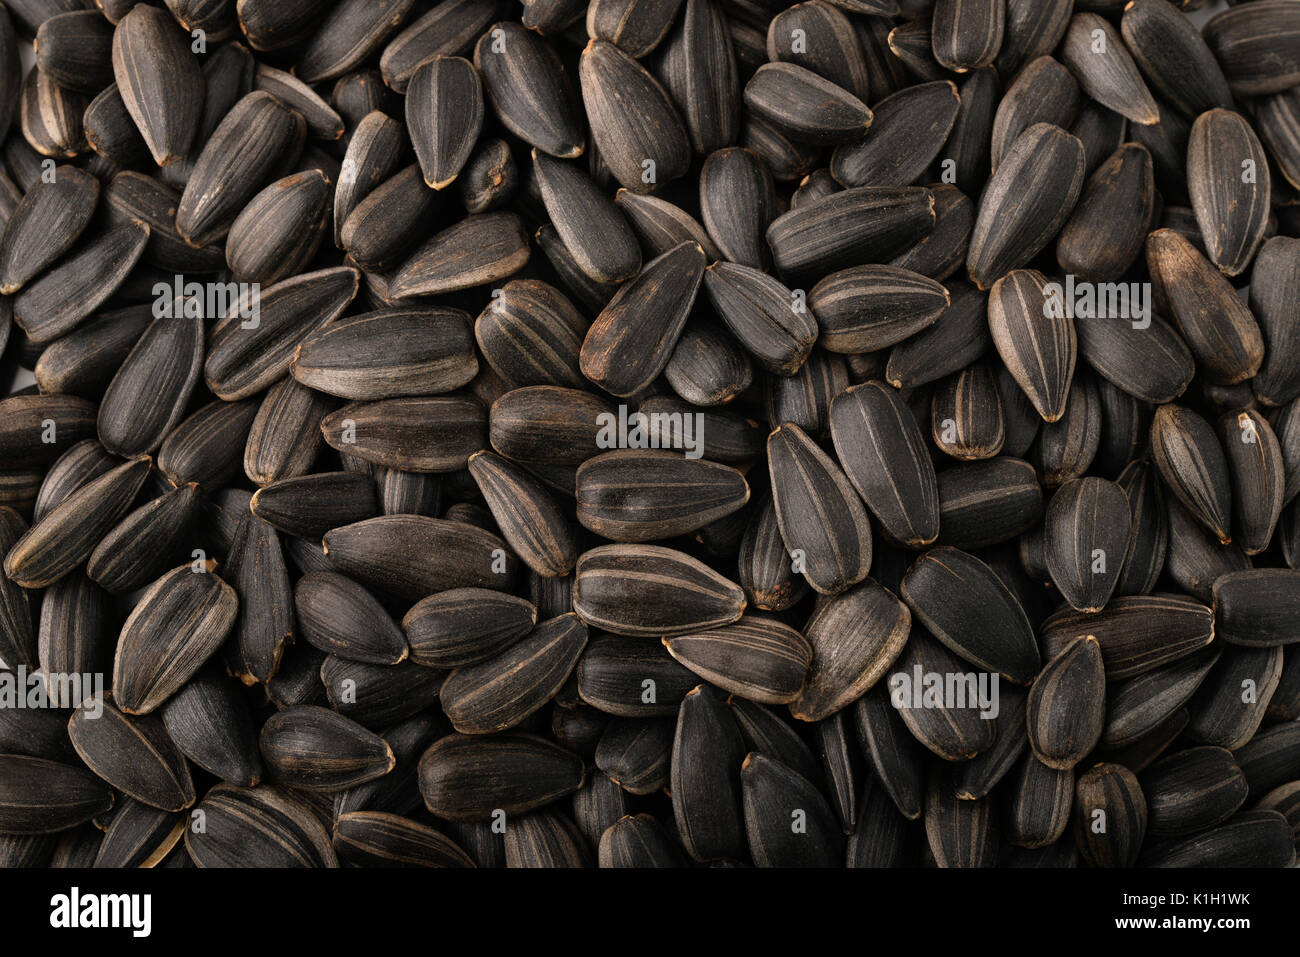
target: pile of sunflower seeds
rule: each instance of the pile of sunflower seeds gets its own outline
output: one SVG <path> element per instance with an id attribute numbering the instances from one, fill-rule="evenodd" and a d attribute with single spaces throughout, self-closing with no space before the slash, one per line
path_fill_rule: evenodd
<path id="1" fill-rule="evenodd" d="M 0 866 L 1288 866 L 1295 861 L 1300 815 L 1300 0 L 1047 0 L 165 0 L 8 0 L 0 17 L 0 323 L 4 387 L 0 415 Z"/>

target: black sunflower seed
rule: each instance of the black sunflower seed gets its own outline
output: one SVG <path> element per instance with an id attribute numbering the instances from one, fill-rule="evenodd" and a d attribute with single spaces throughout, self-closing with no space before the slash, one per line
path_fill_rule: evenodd
<path id="1" fill-rule="evenodd" d="M 1064 483 L 1054 494 L 1048 505 L 1044 519 L 1046 564 L 1053 581 L 1071 606 L 1083 612 L 1100 611 L 1107 603 L 1117 584 L 1127 552 L 1131 526 L 1130 503 L 1122 487 L 1116 483 L 1092 476 Z"/>
<path id="2" fill-rule="evenodd" d="M 1095 637 L 1089 635 L 1074 640 L 1045 666 L 1030 688 L 1026 714 L 1026 724 L 1030 746 L 1038 760 L 1057 770 L 1069 770 L 1079 763 L 1093 748 L 1101 737 L 1105 716 L 1105 676 L 1100 645 Z"/>
<path id="3" fill-rule="evenodd" d="M 168 12 L 152 6 L 144 6 L 129 13 L 119 22 L 113 35 L 112 48 L 113 70 L 120 94 L 157 164 L 164 167 L 184 159 L 190 152 L 200 123 L 205 85 L 199 60 L 187 46 L 184 35 Z"/>
<path id="4" fill-rule="evenodd" d="M 390 746 L 383 739 L 343 716 L 319 706 L 298 706 L 277 712 L 263 726 L 258 740 L 268 770 L 274 780 L 283 785 L 310 791 L 338 791 L 370 781 L 391 771 L 395 765 L 395 757 Z"/>
<path id="5" fill-rule="evenodd" d="M 528 734 L 509 733 L 489 736 L 453 734 L 440 739 L 427 750 L 419 762 L 419 785 L 426 807 L 437 816 L 451 820 L 487 820 L 500 811 L 507 815 L 507 830 L 519 824 L 509 819 L 546 805 L 581 788 L 584 778 L 582 759 L 552 743 Z"/>
<path id="6" fill-rule="evenodd" d="M 133 799 L 164 811 L 180 811 L 193 806 L 196 797 L 188 764 L 184 756 L 168 735 L 161 718 L 156 715 L 130 716 L 118 709 L 109 697 L 99 694 L 74 712 L 69 722 L 69 736 L 81 760 L 98 776 Z"/>
<path id="7" fill-rule="evenodd" d="M 1136 864 L 1146 832 L 1148 817 L 1146 800 L 1137 778 L 1127 767 L 1113 763 L 1099 763 L 1080 775 L 1075 787 L 1074 806 L 1074 836 L 1081 855 L 1092 867 L 1129 868 Z"/>

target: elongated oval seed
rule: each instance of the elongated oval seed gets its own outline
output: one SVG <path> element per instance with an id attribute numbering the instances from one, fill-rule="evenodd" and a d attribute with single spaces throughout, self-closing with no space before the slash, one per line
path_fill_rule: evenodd
<path id="1" fill-rule="evenodd" d="M 1060 48 L 1061 59 L 1077 78 L 1081 87 L 1092 99 L 1138 124 L 1150 125 L 1161 120 L 1160 110 L 1140 74 L 1119 32 L 1109 22 L 1096 13 L 1079 12 L 1071 19 Z"/>
<path id="2" fill-rule="evenodd" d="M 474 64 L 480 72 L 488 98 L 501 122 L 508 130 L 528 143 L 556 157 L 574 158 L 583 154 L 585 143 L 579 104 L 572 81 L 555 50 L 543 38 L 515 23 L 502 21 L 480 36 L 474 51 Z"/>
<path id="3" fill-rule="evenodd" d="M 455 588 L 431 595 L 412 606 L 402 621 L 413 662 L 428 667 L 453 667 L 475 664 L 493 657 L 527 634 L 537 622 L 537 607 L 524 599 L 481 588 Z"/>
<path id="4" fill-rule="evenodd" d="M 193 805 L 196 797 L 187 759 L 170 738 L 160 717 L 156 715 L 129 716 L 120 710 L 108 694 L 100 694 L 86 701 L 73 713 L 68 726 L 68 735 L 79 756 L 92 771 L 115 788 L 134 799 L 164 811 L 181 811 Z"/>
<path id="5" fill-rule="evenodd" d="M 966 263 L 971 280 L 982 289 L 990 288 L 1000 277 L 1026 264 L 1054 238 L 1071 213 L 1082 190 L 1086 170 L 1083 144 L 1075 137 L 1055 126 L 1041 123 L 1028 128 L 1014 142 L 983 193 Z"/>
<path id="6" fill-rule="evenodd" d="M 861 142 L 837 146 L 831 156 L 830 171 L 836 182 L 846 187 L 901 187 L 916 182 L 941 151 L 957 120 L 960 108 L 960 97 L 954 83 L 945 80 L 911 87 L 897 92 L 877 103 L 873 109 L 873 120 L 867 138 Z"/>
<path id="7" fill-rule="evenodd" d="M 181 689 L 223 643 L 234 624 L 239 601 L 235 590 L 211 572 L 196 573 L 186 564 L 164 575 L 145 592 L 121 630 L 114 663 L 113 686 L 116 703 L 127 714 L 149 714 Z"/>
<path id="8" fill-rule="evenodd" d="M 480 451 L 469 457 L 468 469 L 483 494 L 503 536 L 522 560 L 536 573 L 544 577 L 557 577 L 572 572 L 578 557 L 578 546 L 568 521 L 546 489 L 521 467 L 492 452 Z"/>
<path id="9" fill-rule="evenodd" d="M 1157 410 L 1152 423 L 1151 442 L 1154 460 L 1164 480 L 1187 509 L 1225 545 L 1231 542 L 1232 491 L 1227 461 L 1218 438 L 1210 424 L 1192 410 L 1172 405 L 1164 405 Z"/>
<path id="10" fill-rule="evenodd" d="M 1076 639 L 1046 665 L 1030 689 L 1026 716 L 1029 741 L 1034 754 L 1047 766 L 1060 770 L 1070 770 L 1091 751 L 1101 737 L 1105 716 L 1105 676 L 1100 644 L 1090 635 Z"/>
<path id="11" fill-rule="evenodd" d="M 898 394 L 877 381 L 849 388 L 836 396 L 830 407 L 830 427 L 838 458 L 853 486 L 889 534 L 903 544 L 914 547 L 930 544 L 939 534 L 939 495 L 934 466 L 915 418 Z"/>
<path id="12" fill-rule="evenodd" d="M 334 320 L 307 336 L 295 354 L 291 371 L 296 380 L 311 388 L 351 400 L 371 400 L 449 392 L 468 384 L 478 372 L 467 315 L 455 309 L 411 307 L 385 310 Z"/>
<path id="13" fill-rule="evenodd" d="M 66 830 L 109 811 L 113 804 L 113 792 L 103 781 L 83 768 L 38 757 L 5 753 L 0 760 L 0 834 L 42 834 Z"/>
<path id="14" fill-rule="evenodd" d="M 1105 607 L 1121 573 L 1128 544 L 1131 521 L 1128 497 L 1118 484 L 1092 476 L 1062 484 L 1048 505 L 1044 521 L 1046 562 L 1053 581 L 1071 606 L 1080 611 L 1095 612 Z"/>
<path id="15" fill-rule="evenodd" d="M 396 759 L 390 746 L 381 738 L 353 721 L 326 708 L 315 706 L 296 706 L 277 712 L 263 726 L 259 737 L 260 747 L 272 777 L 282 784 L 308 791 L 338 791 L 361 784 L 386 774 L 394 768 Z"/>
<path id="16" fill-rule="evenodd" d="M 800 369 L 811 352 L 818 335 L 818 327 L 814 316 L 792 291 L 770 275 L 743 265 L 718 261 L 709 266 L 704 273 L 704 288 L 710 303 L 730 331 L 763 367 L 777 375 L 792 375 Z"/>
<path id="17" fill-rule="evenodd" d="M 940 547 L 931 550 L 921 557 L 904 576 L 901 588 L 902 596 L 918 619 L 941 641 L 962 658 L 1004 675 L 1017 684 L 1028 684 L 1040 668 L 1039 652 L 1023 607 L 987 565 L 974 556 L 954 548 Z"/>
<path id="18" fill-rule="evenodd" d="M 988 303 L 989 327 L 994 344 L 1008 370 L 1045 421 L 1056 422 L 1064 415 L 1077 357 L 1077 341 L 1074 324 L 1061 301 L 1053 298 L 1054 288 L 1043 274 L 1033 270 L 1016 270 L 997 280 L 990 293 Z"/>
<path id="19" fill-rule="evenodd" d="M 590 626 L 599 627 L 617 634 L 657 636 L 684 634 L 737 621 L 745 609 L 743 590 L 700 562 L 679 551 L 659 546 L 637 545 L 609 545 L 590 550 L 579 557 L 573 590 L 573 610 Z"/>
<path id="20" fill-rule="evenodd" d="M 1285 466 L 1279 439 L 1269 424 L 1259 413 L 1252 410 L 1221 417 L 1219 427 L 1232 486 L 1233 525 L 1237 543 L 1249 556 L 1259 554 L 1268 547 L 1279 519 L 1284 501 Z"/>
<path id="21" fill-rule="evenodd" d="M 363 587 L 337 572 L 316 571 L 303 576 L 294 587 L 294 606 L 303 637 L 321 651 L 350 660 L 383 665 L 394 665 L 406 659 L 408 650 L 404 635 L 376 599 Z"/>
<path id="22" fill-rule="evenodd" d="M 834 352 L 857 353 L 876 351 L 900 342 L 934 323 L 951 302 L 947 289 L 934 280 L 895 266 L 869 265 L 849 268 L 827 276 L 815 285 L 808 295 L 807 304 L 816 317 L 821 333 L 819 341 L 823 347 Z"/>
<path id="23" fill-rule="evenodd" d="M 1213 590 L 1216 631 L 1229 643 L 1252 647 L 1270 647 L 1300 642 L 1300 620 L 1295 613 L 1300 603 L 1296 587 L 1300 582 L 1300 571 L 1293 569 L 1251 569 L 1227 573 L 1215 581 Z"/>
<path id="24" fill-rule="evenodd" d="M 705 256 L 699 244 L 687 241 L 653 260 L 634 278 L 621 287 L 588 330 L 580 354 L 580 367 L 586 377 L 614 395 L 630 396 L 644 390 L 666 368 L 692 308 L 705 271 Z"/>
<path id="25" fill-rule="evenodd" d="M 125 104 L 157 164 L 165 167 L 189 155 L 201 118 L 204 82 L 198 58 L 187 47 L 184 36 L 167 12 L 156 7 L 145 6 L 128 14 L 117 26 L 113 36 L 112 55 L 114 75 Z"/>
<path id="26" fill-rule="evenodd" d="M 1128 768 L 1116 763 L 1098 763 L 1080 775 L 1075 788 L 1074 815 L 1074 834 L 1081 856 L 1093 867 L 1127 868 L 1136 865 L 1145 835 L 1148 817 L 1146 800 L 1137 778 Z M 1106 821 L 1105 829 L 1093 827 L 1093 822 L 1099 819 L 1099 811 Z"/>
<path id="27" fill-rule="evenodd" d="M 55 168 L 51 178 L 38 180 L 13 210 L 0 238 L 0 293 L 11 295 L 69 250 L 90 222 L 100 193 L 100 180 L 74 167 L 60 166 Z"/>
<path id="28" fill-rule="evenodd" d="M 100 540 L 127 512 L 148 475 L 151 463 L 149 457 L 141 457 L 124 463 L 77 489 L 19 538 L 9 550 L 4 559 L 4 573 L 10 580 L 25 588 L 40 588 L 52 584 L 72 571 L 89 557 Z"/>
<path id="29" fill-rule="evenodd" d="M 768 437 L 769 469 L 778 524 L 792 562 L 816 591 L 829 595 L 838 594 L 861 581 L 869 574 L 872 551 L 872 535 L 866 511 L 840 467 L 796 425 L 784 424 Z"/>
<path id="30" fill-rule="evenodd" d="M 459 821 L 489 820 L 498 809 L 513 817 L 548 804 L 579 789 L 585 779 L 582 759 L 548 741 L 526 734 L 508 733 L 488 736 L 453 734 L 440 739 L 425 752 L 419 763 L 419 787 L 426 806 L 439 817 Z"/>
<path id="31" fill-rule="evenodd" d="M 516 726 L 551 700 L 573 670 L 587 643 L 587 626 L 570 613 L 539 624 L 528 636 L 499 654 L 479 663 L 458 668 L 449 675 L 438 694 L 445 712 L 457 731 L 463 734 L 485 734 L 503 731 Z"/>
<path id="32" fill-rule="evenodd" d="M 759 616 L 747 616 L 730 625 L 663 639 L 664 644 L 675 659 L 719 688 L 753 701 L 770 704 L 787 704 L 799 694 L 812 657 L 812 648 L 799 632 L 775 620 Z"/>
<path id="33" fill-rule="evenodd" d="M 1237 276 L 1247 269 L 1265 236 L 1269 211 L 1270 177 L 1266 155 L 1250 124 L 1238 114 L 1225 109 L 1214 109 L 1202 114 L 1193 124 L 1188 146 L 1187 177 L 1192 204 L 1210 260 L 1227 276 Z M 1244 171 L 1254 171 L 1254 175 L 1244 175 Z"/>

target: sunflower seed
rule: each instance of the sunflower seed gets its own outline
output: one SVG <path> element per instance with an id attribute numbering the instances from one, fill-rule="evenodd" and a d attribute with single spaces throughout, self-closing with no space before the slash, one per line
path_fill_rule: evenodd
<path id="1" fill-rule="evenodd" d="M 112 791 L 105 783 L 84 769 L 73 765 L 25 755 L 0 754 L 0 812 L 0 834 L 41 834 L 66 830 L 109 810 L 114 802 Z"/>
<path id="2" fill-rule="evenodd" d="M 299 706 L 278 712 L 263 725 L 260 735 L 260 748 L 273 779 L 281 784 L 304 790 L 338 791 L 372 780 L 392 770 L 396 760 L 389 745 L 381 738 L 352 721 L 327 709 L 314 706 Z"/>
<path id="3" fill-rule="evenodd" d="M 10 215 L 0 242 L 0 292 L 10 296 L 64 255 L 76 242 L 91 220 L 101 189 L 99 180 L 71 166 L 58 166 L 47 180 L 44 176 L 28 190 Z"/>
<path id="4" fill-rule="evenodd" d="M 1127 767 L 1113 763 L 1099 763 L 1080 775 L 1075 787 L 1074 808 L 1074 836 L 1081 855 L 1092 867 L 1129 868 L 1136 864 L 1147 829 L 1148 814 L 1146 800 L 1137 778 Z"/>
<path id="5" fill-rule="evenodd" d="M 1186 705 L 1219 658 L 1220 652 L 1207 649 L 1144 673 L 1124 683 L 1109 695 L 1106 708 L 1106 723 L 1100 743 L 1112 749 L 1128 746 L 1156 728 L 1176 711 Z"/>
<path id="6" fill-rule="evenodd" d="M 118 23 L 112 39 L 112 65 L 120 94 L 157 164 L 164 167 L 184 159 L 190 152 L 201 119 L 204 82 L 199 60 L 186 46 L 183 34 L 167 11 L 146 5 L 129 13 Z"/>
<path id="7" fill-rule="evenodd" d="M 74 713 L 69 723 L 69 736 L 79 756 L 94 773 L 131 798 L 164 811 L 181 811 L 195 804 L 195 793 L 186 759 L 169 737 L 160 717 L 156 715 L 128 716 L 118 709 L 110 698 L 101 695 L 87 701 Z M 90 717 L 90 710 L 103 710 L 99 717 Z"/>
<path id="8" fill-rule="evenodd" d="M 990 799 L 960 800 L 956 797 L 952 764 L 931 769 L 927 778 L 925 796 L 925 829 L 930 849 L 938 866 L 942 868 L 981 868 L 995 866 L 1002 834 Z"/>
<path id="9" fill-rule="evenodd" d="M 207 825 L 204 830 L 186 829 L 185 840 L 186 851 L 198 867 L 279 867 L 283 868 L 338 867 L 338 861 L 328 833 L 304 799 L 289 791 L 270 786 L 249 788 L 220 783 L 206 794 L 195 810 L 202 813 Z M 241 4 L 241 17 L 250 4 Z"/>
<path id="10" fill-rule="evenodd" d="M 1025 612 L 1013 595 L 987 565 L 974 556 L 950 547 L 939 547 L 926 552 L 907 572 L 902 583 L 902 597 L 917 618 L 942 642 L 963 659 L 989 670 L 999 672 L 1017 684 L 1030 684 L 1040 665 L 1039 653 Z"/>
<path id="11" fill-rule="evenodd" d="M 549 742 L 531 735 L 508 733 L 489 736 L 453 734 L 440 739 L 425 752 L 419 763 L 419 789 L 429 810 L 439 817 L 451 820 L 487 820 L 499 811 L 511 817 L 542 807 L 580 788 L 585 777 L 581 758 Z"/>
<path id="12" fill-rule="evenodd" d="M 1202 31 L 1204 39 L 1227 77 L 1229 85 L 1235 94 L 1254 95 L 1274 93 L 1288 89 L 1300 82 L 1300 60 L 1290 42 L 1300 28 L 1300 12 L 1291 8 L 1282 0 L 1265 0 L 1262 5 L 1254 3 L 1223 11 L 1206 23 Z"/>
<path id="13" fill-rule="evenodd" d="M 1101 737 L 1105 714 L 1105 676 L 1100 645 L 1094 636 L 1088 635 L 1074 640 L 1046 665 L 1031 687 L 1026 712 L 1029 743 L 1037 759 L 1049 767 L 1060 770 L 1069 770 L 1083 760 Z"/>
<path id="14" fill-rule="evenodd" d="M 967 262 L 970 278 L 980 289 L 987 289 L 1009 272 L 1027 264 L 1055 237 L 1069 217 L 1084 186 L 1085 158 L 1081 141 L 1059 128 L 1040 122 L 1028 128 L 1014 140 L 981 197 Z"/>

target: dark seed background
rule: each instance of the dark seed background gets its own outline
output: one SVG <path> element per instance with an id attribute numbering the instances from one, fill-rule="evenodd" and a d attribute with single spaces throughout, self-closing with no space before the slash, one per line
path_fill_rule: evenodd
<path id="1" fill-rule="evenodd" d="M 526 0 L 7 0 L 0 21 L 0 680 L 26 673 L 102 675 L 96 710 L 0 706 L 0 866 L 853 867 L 1285 867 L 1295 863 L 1300 810 L 1300 0 Z M 999 679 L 996 718 L 974 707 L 894 708 L 888 681 L 915 672 Z M 1150 290 L 1150 322 L 1044 314 L 1045 287 L 1122 282 Z M 603 445 L 599 425 L 638 412 L 678 416 L 661 449 Z M 258 284 L 258 317 L 192 299 L 183 284 Z"/>

